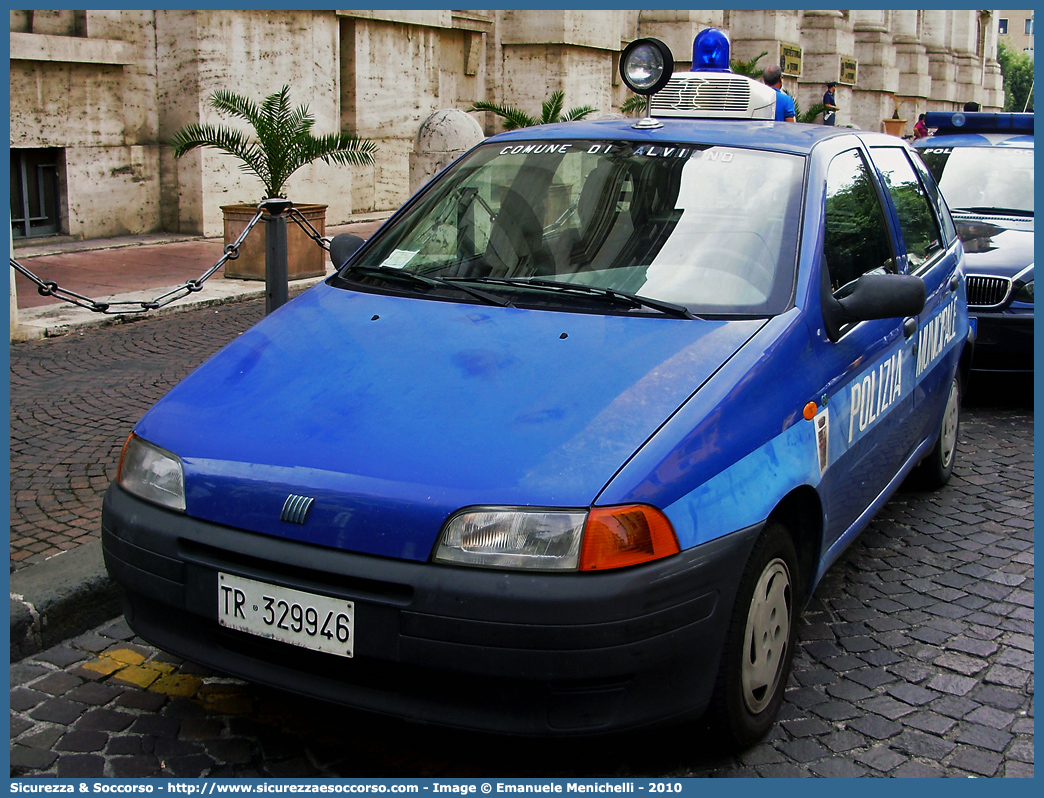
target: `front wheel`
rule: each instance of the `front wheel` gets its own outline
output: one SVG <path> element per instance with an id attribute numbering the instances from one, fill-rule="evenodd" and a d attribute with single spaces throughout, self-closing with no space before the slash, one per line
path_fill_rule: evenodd
<path id="1" fill-rule="evenodd" d="M 711 705 L 711 719 L 723 742 L 731 749 L 743 749 L 757 742 L 771 728 L 780 707 L 792 664 L 796 635 L 797 608 L 799 604 L 799 576 L 796 552 L 790 535 L 780 523 L 770 520 L 755 545 L 743 574 L 734 604 Z"/>
<path id="2" fill-rule="evenodd" d="M 940 428 L 938 441 L 931 451 L 916 468 L 913 473 L 915 486 L 927 489 L 937 489 L 947 484 L 952 474 L 955 458 L 960 416 L 961 388 L 959 377 L 955 375 L 952 380 Z"/>

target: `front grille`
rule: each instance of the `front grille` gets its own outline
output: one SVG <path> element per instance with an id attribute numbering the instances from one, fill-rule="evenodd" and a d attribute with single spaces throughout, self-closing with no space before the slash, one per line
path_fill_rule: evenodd
<path id="1" fill-rule="evenodd" d="M 750 83 L 743 77 L 710 79 L 686 76 L 673 76 L 665 88 L 653 96 L 651 106 L 652 113 L 667 114 L 672 111 L 690 112 L 697 111 L 731 112 L 742 113 L 747 111 L 750 100 Z"/>
<path id="2" fill-rule="evenodd" d="M 1011 289 L 1011 280 L 999 277 L 974 275 L 969 275 L 966 280 L 967 288 L 967 303 L 970 308 L 986 308 L 997 307 L 1005 303 Z"/>

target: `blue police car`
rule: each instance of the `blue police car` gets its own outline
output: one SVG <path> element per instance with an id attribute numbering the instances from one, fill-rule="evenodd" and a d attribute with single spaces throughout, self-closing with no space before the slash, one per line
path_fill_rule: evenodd
<path id="1" fill-rule="evenodd" d="M 926 125 L 936 129 L 934 136 L 917 141 L 915 146 L 940 186 L 951 211 L 966 253 L 968 305 L 976 327 L 976 355 L 972 366 L 975 371 L 1032 372 L 1033 366 L 1034 248 L 1034 150 L 1033 113 L 935 112 L 926 115 Z"/>
<path id="2" fill-rule="evenodd" d="M 771 728 L 791 669 L 798 614 L 828 568 L 912 471 L 928 485 L 944 485 L 954 465 L 961 387 L 971 351 L 960 241 L 933 179 L 908 146 L 895 137 L 773 121 L 773 89 L 729 72 L 725 35 L 713 30 L 696 38 L 696 71 L 674 75 L 671 51 L 656 40 L 639 40 L 624 51 L 621 70 L 629 86 L 651 97 L 645 118 L 533 127 L 488 138 L 430 182 L 366 242 L 338 240 L 340 270 L 239 337 L 171 391 L 136 424 L 104 502 L 103 543 L 108 570 L 124 589 L 126 618 L 135 632 L 164 649 L 250 680 L 410 720 L 517 734 L 587 734 L 707 717 L 732 746 L 748 746 Z"/>

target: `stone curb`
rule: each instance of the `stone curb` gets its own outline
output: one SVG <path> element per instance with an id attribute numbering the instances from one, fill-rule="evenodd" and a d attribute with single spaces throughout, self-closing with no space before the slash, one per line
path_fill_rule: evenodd
<path id="1" fill-rule="evenodd" d="M 161 309 L 141 314 L 105 315 L 72 305 L 19 311 L 18 328 L 11 333 L 11 342 L 35 340 L 65 335 L 77 330 L 137 322 L 158 316 L 265 297 L 266 290 L 263 282 L 238 281 L 207 283 L 203 292 L 190 295 Z M 171 286 L 147 291 L 123 294 L 104 298 L 110 301 L 147 301 L 179 286 Z M 292 295 L 325 279 L 335 271 L 328 263 L 325 276 L 292 281 L 289 285 Z"/>
<path id="2" fill-rule="evenodd" d="M 10 580 L 10 639 L 11 661 L 15 662 L 84 632 L 119 614 L 121 607 L 121 597 L 118 587 L 109 580 L 103 561 L 101 541 L 94 540 L 12 573 Z"/>

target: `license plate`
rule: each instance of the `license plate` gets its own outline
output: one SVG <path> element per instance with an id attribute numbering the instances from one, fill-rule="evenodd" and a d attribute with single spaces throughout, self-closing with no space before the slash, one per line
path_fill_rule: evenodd
<path id="1" fill-rule="evenodd" d="M 218 621 L 220 625 L 243 632 L 305 648 L 345 657 L 353 657 L 354 641 L 354 602 L 295 590 L 224 573 L 219 573 L 218 594 Z"/>

